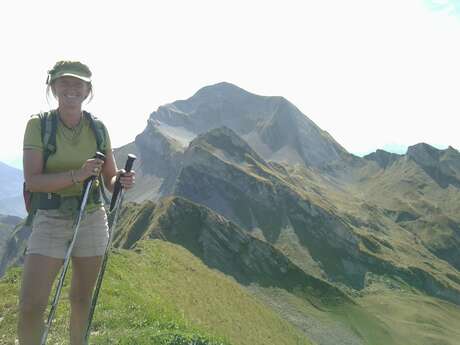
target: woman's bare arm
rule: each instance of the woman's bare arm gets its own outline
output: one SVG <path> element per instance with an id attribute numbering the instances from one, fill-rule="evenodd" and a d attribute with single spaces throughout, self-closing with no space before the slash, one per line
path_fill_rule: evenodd
<path id="1" fill-rule="evenodd" d="M 133 169 L 130 173 L 125 173 L 124 170 L 118 170 L 116 164 L 114 156 L 112 151 L 106 155 L 105 163 L 102 169 L 102 175 L 104 179 L 104 183 L 107 189 L 111 192 L 113 191 L 117 176 L 122 172 L 124 173 L 120 177 L 120 182 L 125 189 L 130 189 L 134 186 L 135 182 L 135 172 Z"/>
<path id="2" fill-rule="evenodd" d="M 114 156 L 112 150 L 107 150 L 109 151 L 106 155 L 105 162 L 102 168 L 101 174 L 102 174 L 104 182 L 105 187 L 111 192 L 113 192 L 113 190 L 118 170 L 116 164 Z"/>
<path id="3" fill-rule="evenodd" d="M 55 192 L 73 185 L 74 181 L 81 182 L 90 176 L 98 174 L 94 172 L 94 168 L 100 168 L 104 162 L 96 158 L 87 160 L 81 168 L 74 171 L 74 175 L 73 180 L 71 170 L 60 173 L 43 173 L 43 154 L 41 150 L 28 149 L 24 149 L 23 154 L 23 159 L 24 177 L 27 190 L 34 192 Z"/>

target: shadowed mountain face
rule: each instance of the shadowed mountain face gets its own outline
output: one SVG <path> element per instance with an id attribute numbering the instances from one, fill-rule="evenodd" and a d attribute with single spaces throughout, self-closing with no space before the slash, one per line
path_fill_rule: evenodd
<path id="1" fill-rule="evenodd" d="M 348 154 L 338 144 L 283 98 L 255 96 L 227 82 L 202 88 L 190 99 L 167 104 L 151 114 L 146 129 L 136 139 L 134 146 L 139 156 L 138 183 L 142 186 L 128 198 L 137 201 L 148 199 L 155 200 L 167 195 L 179 195 L 214 210 L 254 236 L 279 248 L 304 270 L 318 277 L 355 289 L 364 289 L 369 271 L 379 275 L 388 274 L 430 294 L 453 301 L 459 302 L 459 230 L 458 168 L 460 160 L 456 149 L 438 150 L 424 144 L 413 145 L 406 155 L 396 155 L 380 150 L 362 159 Z"/>
<path id="2" fill-rule="evenodd" d="M 247 285 L 255 283 L 261 286 L 282 288 L 291 291 L 309 286 L 314 291 L 314 295 L 324 304 L 352 302 L 345 294 L 333 286 L 319 279 L 309 275 L 298 267 L 281 252 L 266 242 L 255 238 L 239 227 L 213 211 L 190 201 L 179 197 L 162 198 L 158 204 L 148 202 L 138 205 L 131 205 L 124 209 L 117 231 L 117 236 L 114 241 L 115 245 L 127 249 L 135 247 L 138 240 L 145 239 L 158 238 L 182 245 L 196 256 L 200 258 L 209 266 L 234 277 L 240 284 Z"/>
<path id="3" fill-rule="evenodd" d="M 402 156 L 402 155 L 391 153 L 390 153 L 380 149 L 375 152 L 365 156 L 364 158 L 370 160 L 375 161 L 380 167 L 384 169 L 388 166 L 395 162 L 398 158 Z"/>
<path id="4" fill-rule="evenodd" d="M 291 168 L 265 162 L 232 131 L 224 128 L 213 130 L 195 139 L 184 154 L 182 168 L 177 178 L 173 193 L 207 206 L 231 220 L 254 235 L 282 249 L 298 265 L 304 269 L 328 280 L 342 283 L 355 289 L 365 288 L 366 273 L 389 274 L 402 279 L 412 285 L 429 293 L 459 302 L 458 270 L 444 262 L 439 254 L 433 251 L 395 220 L 387 209 L 378 207 L 360 198 L 357 190 L 348 187 L 349 193 L 336 181 L 317 170 L 304 167 Z M 450 290 L 451 285 L 456 288 Z"/>
<path id="5" fill-rule="evenodd" d="M 347 187 L 352 192 L 361 193 L 363 199 L 382 208 L 387 216 L 393 219 L 397 224 L 410 232 L 438 257 L 448 262 L 459 271 L 460 269 L 460 257 L 459 253 L 460 243 L 460 153 L 451 147 L 445 150 L 439 150 L 426 144 L 417 144 L 409 148 L 407 154 L 395 159 L 382 170 L 376 172 Z M 362 168 L 357 174 L 364 175 Z"/>
<path id="6" fill-rule="evenodd" d="M 376 308 L 372 300 L 382 294 L 383 298 L 390 298 L 390 303 L 386 302 L 387 307 L 392 308 L 396 305 L 413 308 L 412 295 L 408 293 L 407 286 L 397 279 L 403 279 L 415 286 L 425 279 L 427 284 L 434 283 L 433 278 L 423 271 L 413 267 L 406 271 L 395 272 L 396 280 L 392 280 L 388 274 L 392 268 L 386 267 L 387 274 L 383 274 L 378 278 L 369 271 L 366 277 L 366 286 L 362 293 L 351 298 L 332 285 L 305 272 L 287 255 L 267 242 L 256 238 L 235 224 L 206 207 L 201 206 L 181 197 L 168 197 L 162 199 L 157 203 L 149 202 L 127 205 L 122 213 L 115 240 L 115 246 L 136 250 L 139 240 L 160 239 L 179 244 L 190 251 L 194 256 L 200 258 L 206 265 L 230 276 L 275 310 L 319 344 L 328 345 L 341 343 L 352 344 L 398 344 L 402 341 L 406 343 L 400 336 L 392 336 L 399 327 L 395 326 L 390 327 L 362 308 L 362 302 L 369 308 Z M 420 324 L 413 328 L 417 334 L 417 340 L 412 344 L 429 344 L 434 339 L 417 333 L 423 328 Z M 375 290 L 377 286 L 386 280 L 390 294 L 384 294 L 381 286 Z M 456 306 L 446 303 L 444 307 L 446 311 L 454 311 Z M 370 239 L 366 246 L 378 246 L 380 242 Z M 401 298 L 399 292 L 408 301 L 391 302 L 395 298 Z M 428 320 L 439 317 L 431 314 L 423 316 Z M 309 312 L 301 311 L 300 305 L 307 306 Z M 331 317 L 340 323 L 327 321 Z M 439 302 L 428 302 L 432 306 Z M 392 316 L 399 318 L 399 313 Z"/>
<path id="7" fill-rule="evenodd" d="M 458 188 L 460 187 L 460 153 L 451 147 L 445 150 L 439 150 L 427 144 L 422 143 L 409 147 L 407 154 L 408 158 L 417 163 L 420 168 L 424 170 L 426 174 L 430 176 L 441 188 L 447 188 L 451 185 Z"/>
<path id="8" fill-rule="evenodd" d="M 0 213 L 0 262 L 1 262 L 1 258 L 4 256 L 4 252 L 8 241 L 15 228 L 22 220 L 21 218 L 13 216 L 9 216 L 1 215 Z M 3 272 L 1 268 L 1 264 L 0 265 L 0 276 L 1 276 Z"/>
<path id="9" fill-rule="evenodd" d="M 5 273 L 8 267 L 15 265 L 22 265 L 24 259 L 23 255 L 27 240 L 30 235 L 30 227 L 23 225 L 22 219 L 15 217 L 8 216 L 9 224 L 0 224 L 0 230 L 2 233 L 0 236 L 0 278 Z"/>
<path id="10" fill-rule="evenodd" d="M 135 138 L 135 142 L 127 145 L 138 153 L 140 159 L 137 168 L 138 173 L 146 178 L 149 188 L 142 188 L 145 196 L 137 195 L 131 200 L 156 199 L 162 196 L 171 194 L 175 179 L 181 167 L 184 152 L 193 139 L 213 129 L 225 127 L 233 131 L 263 159 L 292 164 L 299 164 L 316 167 L 324 166 L 332 162 L 340 162 L 355 159 L 326 132 L 322 130 L 292 104 L 282 97 L 268 97 L 252 94 L 234 85 L 225 82 L 201 88 L 193 97 L 161 106 L 149 116 L 145 130 Z M 115 151 L 117 162 L 126 159 L 117 153 L 124 152 L 124 148 Z"/>

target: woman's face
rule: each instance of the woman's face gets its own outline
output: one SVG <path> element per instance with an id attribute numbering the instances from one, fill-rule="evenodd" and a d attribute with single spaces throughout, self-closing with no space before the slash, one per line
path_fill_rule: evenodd
<path id="1" fill-rule="evenodd" d="M 52 89 L 53 93 L 58 100 L 60 106 L 71 107 L 80 107 L 83 101 L 88 97 L 90 90 L 90 84 L 80 79 L 74 77 L 68 76 L 57 78 L 52 85 Z"/>

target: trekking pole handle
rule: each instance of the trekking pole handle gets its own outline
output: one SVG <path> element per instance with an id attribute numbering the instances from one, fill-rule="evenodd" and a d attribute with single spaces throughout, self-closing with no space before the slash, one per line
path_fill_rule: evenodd
<path id="1" fill-rule="evenodd" d="M 102 153 L 98 151 L 97 151 L 93 158 L 95 159 L 99 159 L 103 161 L 104 163 L 106 159 L 106 156 Z M 94 180 L 98 177 L 93 175 L 92 178 Z"/>
<path id="2" fill-rule="evenodd" d="M 93 176 L 95 175 L 88 177 L 84 182 L 83 186 L 83 190 L 85 190 L 90 181 L 95 181 L 97 178 L 97 176 Z M 105 157 L 106 158 L 104 154 L 98 151 L 93 157 L 95 159 L 100 159 L 104 161 L 105 161 Z"/>
<path id="3" fill-rule="evenodd" d="M 120 182 L 120 179 L 121 175 L 119 175 L 116 180 L 112 197 L 111 205 L 109 210 L 112 211 L 115 207 L 118 196 L 122 188 L 122 186 Z M 135 160 L 137 157 L 133 154 L 129 154 L 125 166 L 125 172 L 127 173 L 131 171 Z"/>
<path id="4" fill-rule="evenodd" d="M 93 158 L 98 159 L 105 161 L 105 157 L 106 158 L 104 154 L 98 151 Z"/>
<path id="5" fill-rule="evenodd" d="M 125 169 L 123 169 L 127 172 L 130 172 L 132 170 L 133 164 L 135 160 L 137 157 L 133 154 L 129 154 L 125 165 Z"/>

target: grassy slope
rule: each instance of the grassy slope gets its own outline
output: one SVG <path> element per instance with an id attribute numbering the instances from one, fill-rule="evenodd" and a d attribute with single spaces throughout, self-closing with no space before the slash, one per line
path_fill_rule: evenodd
<path id="1" fill-rule="evenodd" d="M 367 295 L 359 299 L 360 303 L 364 308 L 387 324 L 395 338 L 403 340 L 399 344 L 410 345 L 460 345 L 460 331 L 459 327 L 460 313 L 459 307 L 444 301 L 426 296 L 394 291 L 382 291 L 377 294 Z"/>
<path id="2" fill-rule="evenodd" d="M 303 167 L 297 166 L 290 170 L 290 175 L 298 185 L 303 185 L 305 190 L 315 197 L 319 196 L 328 203 L 335 205 L 337 215 L 353 224 L 355 234 L 361 239 L 360 251 L 390 263 L 392 266 L 401 268 L 416 267 L 426 272 L 441 285 L 460 291 L 460 284 L 457 283 L 459 272 L 447 262 L 438 258 L 428 250 L 424 243 L 403 228 L 384 213 L 384 207 L 392 208 L 389 203 L 400 201 L 400 198 L 389 197 L 392 195 L 403 195 L 410 201 L 407 191 L 416 190 L 414 186 L 404 189 L 398 185 L 397 181 L 401 180 L 402 173 L 392 174 L 390 182 L 381 178 L 374 178 L 375 182 L 362 183 L 356 186 L 350 185 L 348 190 L 331 188 L 331 182 Z M 423 229 L 439 240 L 439 231 L 435 235 L 432 226 L 425 229 L 420 225 L 418 229 Z M 394 208 L 403 211 L 408 211 L 400 205 Z M 386 190 L 387 186 L 391 186 L 391 194 Z M 438 195 L 430 192 L 429 195 Z M 438 220 L 434 223 L 441 224 Z M 366 172 L 360 172 L 366 176 Z M 371 186 L 377 188 L 371 190 Z"/>
<path id="3" fill-rule="evenodd" d="M 289 321 L 305 332 L 311 340 L 322 345 L 334 345 L 338 344 L 357 345 L 460 345 L 460 332 L 458 325 L 460 318 L 460 308 L 456 305 L 409 290 L 397 288 L 391 288 L 381 286 L 377 289 L 373 286 L 374 291 L 370 289 L 354 300 L 358 303 L 354 306 L 346 304 L 338 308 L 332 309 L 326 313 L 314 308 L 303 299 L 279 289 L 271 289 L 256 287 L 250 287 L 255 296 L 278 312 L 283 318 Z"/>
<path id="4" fill-rule="evenodd" d="M 338 344 L 355 345 L 395 345 L 400 344 L 398 339 L 393 337 L 390 330 L 386 324 L 358 305 L 346 304 L 325 310 L 321 310 L 314 307 L 296 294 L 291 294 L 282 289 L 263 288 L 252 286 L 250 289 L 254 294 L 258 298 L 280 314 L 285 319 L 289 321 L 305 333 L 316 343 L 323 345 L 334 345 Z"/>
<path id="5" fill-rule="evenodd" d="M 311 344 L 297 329 L 259 302 L 232 280 L 217 271 L 209 269 L 182 247 L 157 240 L 140 242 L 135 251 L 118 250 L 112 254 L 93 325 L 92 344 L 124 344 L 128 345 L 167 344 L 173 345 L 240 344 L 275 344 L 284 345 Z M 19 286 L 20 269 L 12 269 L 0 282 L 0 343 L 5 345 L 14 344 L 15 329 L 17 314 L 17 293 Z M 67 335 L 65 325 L 68 321 L 68 307 L 67 292 L 65 290 L 53 331 L 50 337 L 50 343 L 65 344 Z"/>
<path id="6" fill-rule="evenodd" d="M 293 324 L 309 338 L 318 344 L 325 345 L 345 344 L 350 345 L 389 345 L 404 344 L 409 335 L 400 333 L 394 324 L 389 324 L 385 318 L 381 318 L 379 313 L 374 313 L 372 304 L 368 303 L 361 305 L 361 299 L 358 304 L 348 303 L 342 303 L 338 306 L 324 305 L 320 302 L 316 303 L 316 307 L 307 301 L 312 300 L 311 291 L 301 290 L 289 291 L 272 286 L 264 289 L 257 284 L 250 284 L 249 289 L 260 301 L 269 306 L 286 320 Z M 141 230 L 147 228 L 152 232 L 160 226 L 168 240 L 174 241 L 173 237 L 168 237 L 172 227 L 177 236 L 182 239 L 186 238 L 188 231 L 194 238 L 201 238 L 200 232 L 194 233 L 192 229 L 205 228 L 217 223 L 209 220 L 210 224 L 195 223 L 189 213 L 179 213 L 188 209 L 197 211 L 201 207 L 181 198 L 165 198 L 156 206 L 150 202 L 139 205 L 132 205 L 124 211 L 126 215 L 122 218 L 125 222 L 123 229 L 139 238 L 145 232 Z M 433 309 L 430 314 L 434 323 L 443 319 L 443 315 Z M 370 291 L 365 293 L 376 293 L 375 288 L 377 277 L 369 278 Z M 171 215 L 160 221 L 164 213 L 172 207 L 172 203 L 176 205 Z M 420 344 L 428 345 L 430 337 L 425 338 L 421 335 Z M 417 332 L 423 329 L 423 325 L 414 324 L 413 331 Z M 390 281 L 386 283 L 394 288 L 399 282 Z M 450 338 L 451 329 L 446 329 L 446 336 Z M 173 225 L 169 223 L 166 218 L 176 220 Z M 194 241 L 184 240 L 189 246 Z M 397 302 L 404 307 L 404 300 Z M 209 211 L 209 217 L 213 218 L 213 212 Z M 418 294 L 411 297 L 416 299 Z M 432 299 L 434 304 L 438 300 Z"/>

